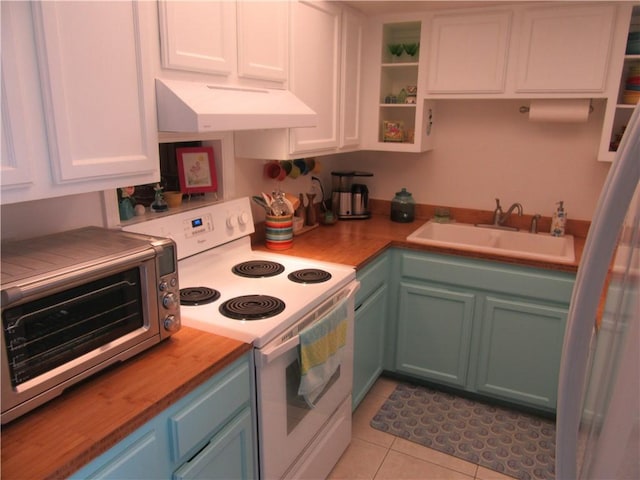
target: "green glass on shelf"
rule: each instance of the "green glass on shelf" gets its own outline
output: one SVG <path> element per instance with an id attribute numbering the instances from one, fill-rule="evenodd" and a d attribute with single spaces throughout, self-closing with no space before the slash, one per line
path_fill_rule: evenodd
<path id="1" fill-rule="evenodd" d="M 405 43 L 407 44 L 402 44 L 402 46 L 405 52 L 412 57 L 416 55 L 418 51 L 420 43 Z"/>
<path id="2" fill-rule="evenodd" d="M 388 44 L 388 47 L 391 54 L 398 57 L 402 55 L 403 51 L 403 45 L 401 44 Z"/>

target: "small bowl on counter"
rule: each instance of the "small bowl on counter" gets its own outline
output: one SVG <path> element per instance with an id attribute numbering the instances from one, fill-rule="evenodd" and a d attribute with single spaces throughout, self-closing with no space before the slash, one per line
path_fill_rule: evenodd
<path id="1" fill-rule="evenodd" d="M 163 196 L 167 204 L 170 208 L 174 208 L 179 207 L 182 203 L 183 194 L 179 191 L 168 191 L 164 192 Z"/>

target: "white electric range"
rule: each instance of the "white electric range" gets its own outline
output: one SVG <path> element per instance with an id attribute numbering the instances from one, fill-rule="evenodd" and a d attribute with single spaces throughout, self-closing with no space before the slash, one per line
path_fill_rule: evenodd
<path id="1" fill-rule="evenodd" d="M 322 478 L 328 474 L 350 441 L 351 431 L 351 394 L 353 371 L 353 340 L 354 294 L 359 286 L 353 267 L 251 249 L 250 234 L 255 231 L 249 199 L 245 197 L 161 217 L 124 228 L 129 231 L 170 238 L 176 242 L 178 254 L 178 273 L 181 302 L 180 310 L 183 325 L 252 343 L 256 373 L 256 392 L 260 477 L 265 478 Z M 298 333 L 333 311 L 343 300 L 347 302 L 348 335 L 340 366 L 313 408 L 309 407 L 297 394 L 299 382 Z"/>

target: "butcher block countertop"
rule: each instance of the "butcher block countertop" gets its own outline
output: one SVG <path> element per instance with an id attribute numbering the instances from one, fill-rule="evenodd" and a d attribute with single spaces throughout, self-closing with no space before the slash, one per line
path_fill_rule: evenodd
<path id="1" fill-rule="evenodd" d="M 184 327 L 170 338 L 129 360 L 106 370 L 73 387 L 54 400 L 2 427 L 1 446 L 1 471 L 3 480 L 26 479 L 65 478 L 101 454 L 247 352 L 251 345 L 228 338 Z"/>
<path id="2" fill-rule="evenodd" d="M 388 248 L 397 247 L 429 252 L 493 260 L 513 264 L 530 266 L 575 273 L 581 256 L 589 224 L 582 221 L 568 221 L 567 232 L 574 235 L 574 246 L 576 259 L 573 264 L 565 264 L 511 257 L 507 254 L 503 255 L 480 253 L 462 248 L 445 248 L 418 244 L 406 241 L 406 237 L 433 217 L 433 207 L 418 205 L 415 222 L 403 223 L 392 222 L 389 218 L 390 202 L 373 200 L 372 205 L 372 217 L 365 220 L 341 220 L 332 225 L 321 225 L 302 234 L 294 236 L 293 247 L 276 253 L 310 258 L 318 260 L 353 265 L 359 270 Z M 463 223 L 490 223 L 492 212 L 484 212 L 461 209 L 450 209 L 454 219 Z M 253 241 L 253 249 L 268 251 L 264 244 L 264 229 L 257 226 Z M 515 226 L 527 231 L 531 216 L 512 217 Z M 542 218 L 539 224 L 539 231 L 549 231 L 550 219 Z"/>

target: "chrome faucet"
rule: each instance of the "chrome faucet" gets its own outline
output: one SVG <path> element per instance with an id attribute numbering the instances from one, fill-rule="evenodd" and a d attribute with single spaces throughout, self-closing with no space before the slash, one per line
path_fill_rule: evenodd
<path id="1" fill-rule="evenodd" d="M 534 234 L 538 233 L 538 223 L 541 217 L 541 215 L 539 214 L 535 214 L 532 218 L 530 226 L 530 233 L 534 233 Z"/>
<path id="2" fill-rule="evenodd" d="M 514 209 L 517 209 L 518 216 L 522 216 L 523 212 L 522 204 L 518 203 L 513 203 L 509 208 L 506 213 L 503 213 L 500 203 L 500 199 L 496 198 L 496 208 L 494 211 L 493 221 L 493 225 L 497 226 L 504 227 L 506 222 L 510 217 Z"/>

